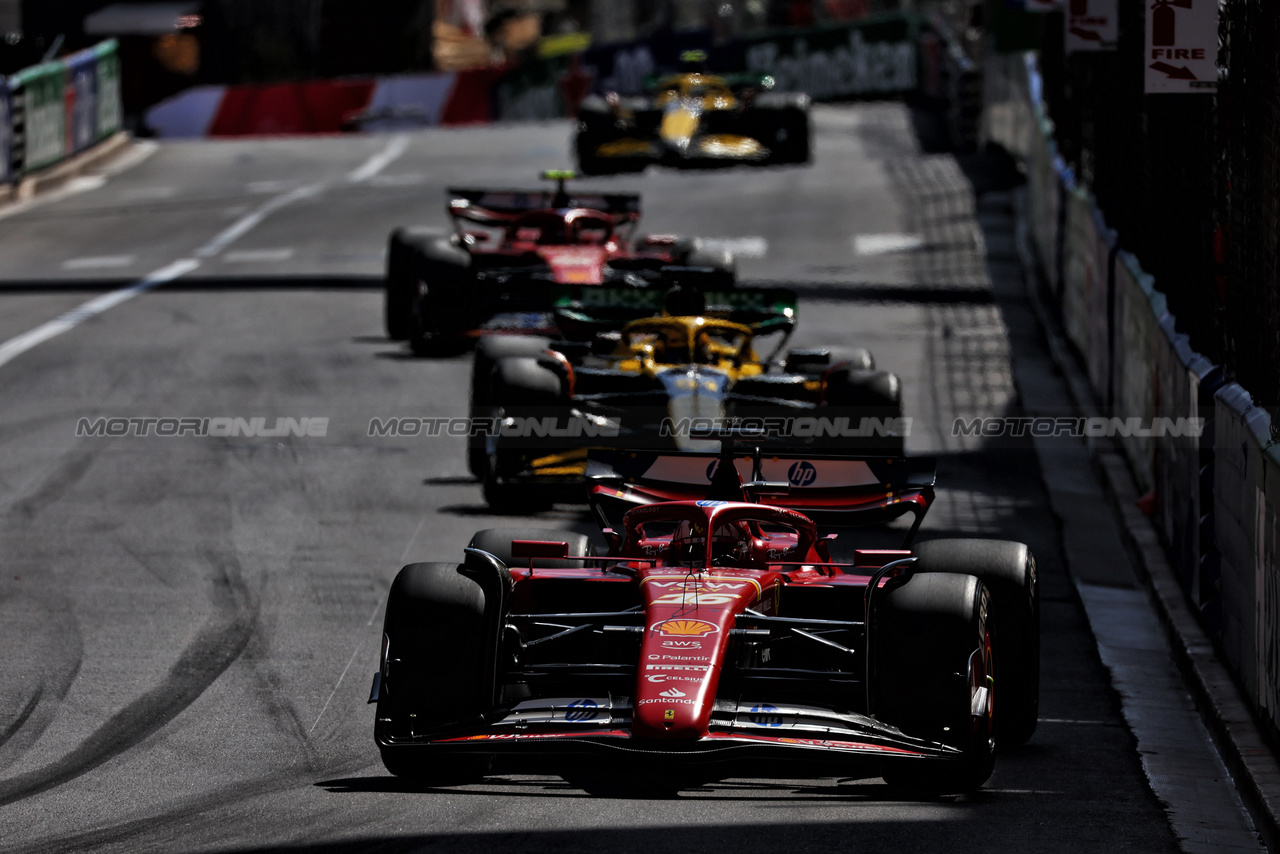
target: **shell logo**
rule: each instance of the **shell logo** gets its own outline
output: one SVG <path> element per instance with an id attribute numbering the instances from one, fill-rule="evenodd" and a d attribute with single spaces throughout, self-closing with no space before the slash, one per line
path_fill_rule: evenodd
<path id="1" fill-rule="evenodd" d="M 699 620 L 668 620 L 656 625 L 655 630 L 660 634 L 666 636 L 693 637 L 704 637 L 718 630 L 716 626 L 708 622 Z"/>

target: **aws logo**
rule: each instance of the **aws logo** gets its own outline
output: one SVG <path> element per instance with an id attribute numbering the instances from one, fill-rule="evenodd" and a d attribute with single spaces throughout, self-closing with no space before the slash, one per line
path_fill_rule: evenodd
<path id="1" fill-rule="evenodd" d="M 801 487 L 811 485 L 816 479 L 817 474 L 816 468 L 812 463 L 805 461 L 799 461 L 789 467 L 787 476 L 789 481 L 792 485 Z"/>

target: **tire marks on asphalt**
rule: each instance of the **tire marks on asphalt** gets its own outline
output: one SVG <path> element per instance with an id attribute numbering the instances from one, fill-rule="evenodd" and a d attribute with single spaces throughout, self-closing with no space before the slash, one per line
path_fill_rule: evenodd
<path id="1" fill-rule="evenodd" d="M 78 746 L 58 760 L 44 767 L 0 781 L 0 806 L 24 799 L 63 784 L 90 771 L 124 752 L 161 729 L 192 703 L 244 652 L 258 624 L 258 605 L 243 581 L 239 562 L 233 553 L 208 553 L 205 558 L 213 569 L 211 580 L 212 611 L 164 678 L 149 690 L 114 714 Z"/>

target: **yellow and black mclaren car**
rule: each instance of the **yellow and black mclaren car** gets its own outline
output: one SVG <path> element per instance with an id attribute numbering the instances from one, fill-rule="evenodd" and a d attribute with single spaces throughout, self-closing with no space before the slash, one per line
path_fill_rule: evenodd
<path id="1" fill-rule="evenodd" d="M 580 171 L 591 174 L 641 171 L 650 164 L 703 167 L 738 163 L 759 164 L 806 164 L 811 158 L 809 97 L 802 94 L 775 92 L 773 77 L 759 74 L 729 78 L 698 72 L 672 74 L 656 80 L 645 95 L 627 98 L 616 93 L 588 96 L 579 107 L 575 147 Z"/>
<path id="2" fill-rule="evenodd" d="M 529 508 L 541 502 L 584 500 L 582 477 L 589 447 L 624 447 L 701 452 L 717 446 L 700 434 L 727 426 L 758 427 L 778 447 L 825 445 L 883 453 L 901 453 L 904 429 L 898 377 L 875 369 L 871 354 L 862 349 L 834 359 L 828 350 L 782 350 L 794 323 L 793 295 L 780 290 L 769 298 L 776 314 L 748 325 L 709 310 L 697 315 L 669 315 L 638 319 L 591 342 L 554 342 L 530 337 L 493 341 L 477 352 L 471 397 L 475 423 L 490 425 L 472 446 L 478 453 L 469 461 L 490 505 Z M 759 338 L 774 331 L 784 335 L 768 355 L 758 351 Z"/>

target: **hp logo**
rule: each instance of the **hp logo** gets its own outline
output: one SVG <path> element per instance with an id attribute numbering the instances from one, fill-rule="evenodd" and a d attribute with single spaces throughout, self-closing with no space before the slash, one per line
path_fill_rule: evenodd
<path id="1" fill-rule="evenodd" d="M 801 487 L 811 485 L 816 479 L 816 469 L 814 465 L 806 461 L 800 461 L 793 464 L 788 470 L 788 480 L 793 485 Z"/>
<path id="2" fill-rule="evenodd" d="M 567 721 L 573 722 L 590 721 L 595 719 L 599 714 L 599 708 L 597 703 L 589 699 L 581 699 L 569 704 L 565 717 Z"/>

